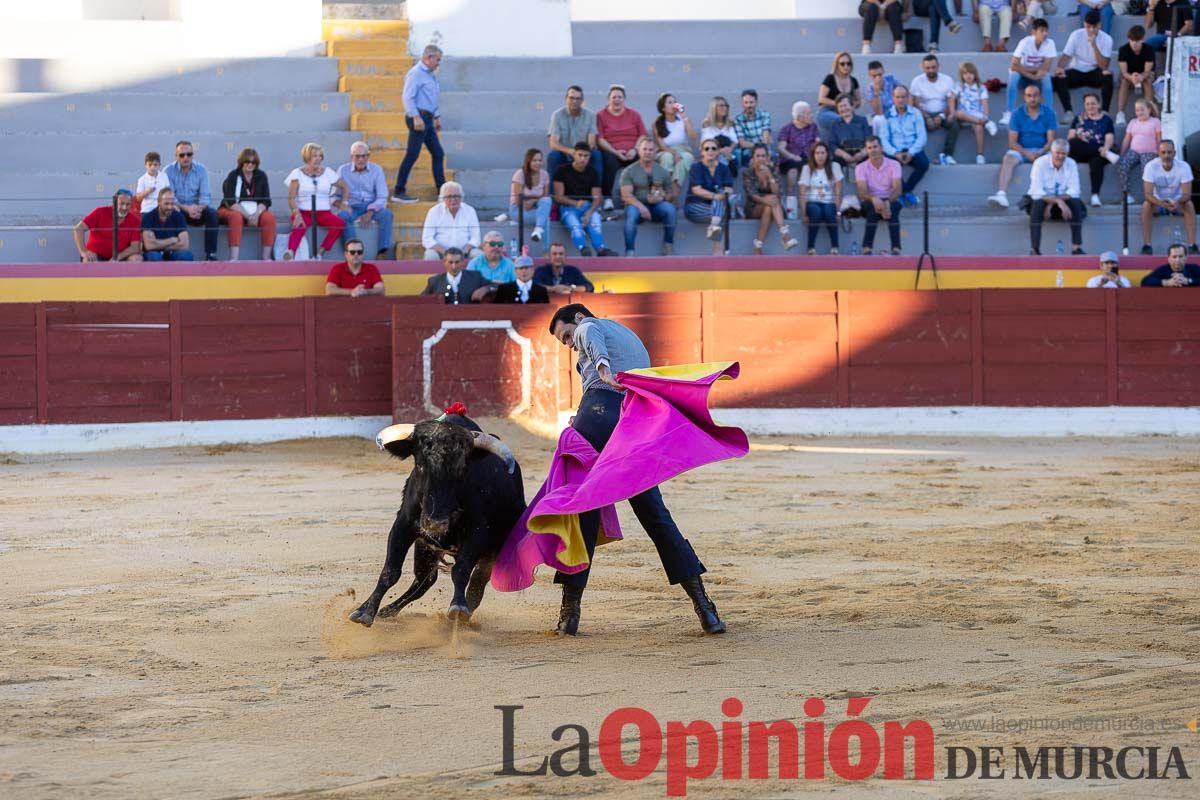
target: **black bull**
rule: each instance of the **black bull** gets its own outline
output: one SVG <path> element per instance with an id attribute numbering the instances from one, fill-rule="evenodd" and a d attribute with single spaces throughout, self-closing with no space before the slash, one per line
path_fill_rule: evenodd
<path id="1" fill-rule="evenodd" d="M 424 595 L 436 582 L 439 564 L 444 556 L 454 562 L 450 570 L 455 589 L 448 616 L 457 621 L 467 621 L 480 603 L 496 557 L 505 540 L 526 507 L 521 470 L 505 446 L 483 433 L 475 422 L 465 416 L 449 415 L 442 420 L 416 423 L 410 436 L 383 445 L 397 458 L 413 457 L 414 467 L 405 484 L 401 508 L 390 531 L 385 562 L 372 595 L 349 616 L 351 620 L 370 627 L 376 616 L 391 616 Z M 385 594 L 399 580 L 408 549 L 414 548 L 413 582 L 400 597 L 381 610 L 379 606 Z"/>

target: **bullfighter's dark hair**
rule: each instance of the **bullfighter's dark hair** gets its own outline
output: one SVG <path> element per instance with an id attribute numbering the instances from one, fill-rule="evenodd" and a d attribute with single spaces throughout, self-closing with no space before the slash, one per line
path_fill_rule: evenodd
<path id="1" fill-rule="evenodd" d="M 596 316 L 585 306 L 579 303 L 572 303 L 562 307 L 555 313 L 550 322 L 549 327 L 549 331 L 553 336 L 556 325 L 560 322 L 567 324 L 574 323 L 576 313 L 580 313 L 587 317 L 592 317 Z"/>

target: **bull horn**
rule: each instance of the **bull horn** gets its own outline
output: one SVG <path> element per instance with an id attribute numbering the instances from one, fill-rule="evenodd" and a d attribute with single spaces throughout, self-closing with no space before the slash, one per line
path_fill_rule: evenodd
<path id="1" fill-rule="evenodd" d="M 516 465 L 516 461 L 512 452 L 505 444 L 495 437 L 482 432 L 472 431 L 474 447 L 487 451 L 499 457 L 505 461 L 508 473 L 513 475 Z"/>
<path id="2" fill-rule="evenodd" d="M 415 427 L 413 424 L 394 424 L 383 429 L 377 434 L 376 443 L 379 449 L 383 450 L 387 444 L 410 437 Z"/>

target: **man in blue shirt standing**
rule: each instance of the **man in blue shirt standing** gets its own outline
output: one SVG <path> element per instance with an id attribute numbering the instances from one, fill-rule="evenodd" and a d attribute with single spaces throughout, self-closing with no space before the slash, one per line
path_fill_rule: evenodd
<path id="1" fill-rule="evenodd" d="M 356 141 L 350 147 L 351 162 L 339 166 L 338 173 L 350 189 L 349 210 L 340 212 L 339 216 L 347 223 L 342 238 L 346 243 L 358 237 L 356 225 L 366 226 L 374 222 L 378 224 L 377 259 L 389 259 L 393 233 L 393 214 L 387 206 L 388 195 L 385 176 L 382 168 L 370 161 L 370 149 L 366 142 Z"/>
<path id="2" fill-rule="evenodd" d="M 402 98 L 406 114 L 405 120 L 408 132 L 406 153 L 399 170 L 392 200 L 401 203 L 416 203 L 418 198 L 407 194 L 406 188 L 409 175 L 424 145 L 431 155 L 434 180 L 439 191 L 444 181 L 444 152 L 438 137 L 441 127 L 438 105 L 440 91 L 436 72 L 442 57 L 442 50 L 435 45 L 430 44 L 425 47 L 420 62 L 407 72 L 405 78 Z"/>
<path id="3" fill-rule="evenodd" d="M 175 196 L 176 207 L 183 215 L 190 226 L 205 226 L 204 242 L 205 258 L 211 261 L 217 259 L 218 216 L 211 204 L 211 189 L 206 168 L 194 160 L 194 148 L 191 142 L 184 140 L 177 143 L 175 150 L 176 160 L 164 170 Z"/>

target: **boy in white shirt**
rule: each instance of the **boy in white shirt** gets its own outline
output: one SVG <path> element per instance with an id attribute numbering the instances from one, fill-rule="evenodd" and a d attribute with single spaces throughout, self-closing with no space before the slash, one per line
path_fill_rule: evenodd
<path id="1" fill-rule="evenodd" d="M 1108 112 L 1114 89 L 1112 72 L 1109 68 L 1113 53 L 1113 38 L 1101 29 L 1101 16 L 1099 11 L 1092 9 L 1084 17 L 1084 26 L 1070 34 L 1059 58 L 1059 65 L 1051 82 L 1064 110 L 1065 123 L 1069 125 L 1074 115 L 1069 90 L 1079 87 L 1100 88 L 1102 109 Z"/>
<path id="2" fill-rule="evenodd" d="M 161 169 L 161 159 L 159 153 L 151 151 L 147 153 L 144 159 L 146 173 L 138 179 L 134 196 L 135 202 L 140 203 L 140 213 L 146 213 L 157 209 L 157 199 L 159 191 L 170 187 L 170 183 L 165 173 Z"/>
<path id="3" fill-rule="evenodd" d="M 1049 25 L 1045 19 L 1039 18 L 1032 22 L 1032 34 L 1023 38 L 1019 43 L 1011 58 L 1007 94 L 1007 108 L 1000 121 L 1000 125 L 1007 125 L 1011 117 L 1011 112 L 1017 105 L 1018 95 L 1030 84 L 1040 84 L 1043 99 L 1049 99 L 1053 89 L 1051 75 L 1057 53 L 1055 43 L 1049 37 Z"/>

